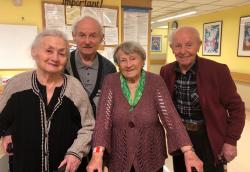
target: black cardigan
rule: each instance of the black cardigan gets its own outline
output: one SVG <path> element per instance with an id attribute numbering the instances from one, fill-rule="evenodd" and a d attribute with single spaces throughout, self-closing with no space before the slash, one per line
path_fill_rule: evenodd
<path id="1" fill-rule="evenodd" d="M 116 68 L 112 62 L 111 62 L 100 54 L 98 53 L 97 52 L 98 62 L 99 60 L 99 65 L 97 77 L 96 84 L 94 89 L 92 93 L 91 93 L 89 97 L 95 117 L 97 104 L 93 101 L 95 97 L 99 97 L 101 92 L 100 92 L 102 84 L 102 82 L 105 76 L 110 73 L 114 73 L 116 72 Z M 76 49 L 75 51 L 71 52 L 70 58 L 66 66 L 65 73 L 71 75 L 75 77 L 81 82 L 76 66 L 75 53 Z M 83 86 L 83 83 L 82 84 Z"/>
<path id="2" fill-rule="evenodd" d="M 53 109 L 53 115 L 45 117 L 46 113 L 43 113 L 43 103 L 39 87 L 37 87 L 35 72 L 27 72 L 17 75 L 9 81 L 4 90 L 3 95 L 0 96 L 0 133 L 2 133 L 11 126 L 11 132 L 14 150 L 14 171 L 16 172 L 41 171 L 39 172 L 45 171 L 46 162 L 45 158 L 48 154 L 49 166 L 48 164 L 49 171 L 55 171 L 66 154 L 71 154 L 81 159 L 89 153 L 92 133 L 94 126 L 94 118 L 87 94 L 82 87 L 80 82 L 71 76 L 64 76 L 64 83 L 61 89 L 59 97 L 55 98 L 52 97 L 55 101 Z M 45 123 L 50 123 L 49 134 L 46 134 Z M 48 152 L 45 151 L 45 141 L 47 135 L 48 137 Z"/>

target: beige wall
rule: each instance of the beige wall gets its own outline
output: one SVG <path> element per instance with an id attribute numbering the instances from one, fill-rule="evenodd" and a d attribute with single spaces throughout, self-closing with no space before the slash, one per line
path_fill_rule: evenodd
<path id="1" fill-rule="evenodd" d="M 236 84 L 238 92 L 240 95 L 242 99 L 245 103 L 246 110 L 250 111 L 250 84 L 242 83 L 240 82 L 236 82 Z"/>
<path id="2" fill-rule="evenodd" d="M 159 74 L 160 72 L 160 70 L 163 65 L 159 64 L 161 65 L 157 64 L 151 64 L 149 67 L 149 71 L 155 73 L 155 74 Z"/>

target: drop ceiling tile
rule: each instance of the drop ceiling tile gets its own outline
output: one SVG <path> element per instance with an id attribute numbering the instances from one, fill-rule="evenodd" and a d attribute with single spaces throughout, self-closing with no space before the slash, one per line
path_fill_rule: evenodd
<path id="1" fill-rule="evenodd" d="M 170 7 L 182 9 L 185 8 L 192 8 L 194 5 L 190 3 L 180 3 L 173 5 Z"/>
<path id="2" fill-rule="evenodd" d="M 157 5 L 155 5 L 156 7 L 169 7 L 175 4 L 179 4 L 175 2 L 168 2 L 168 1 L 164 1 L 164 2 L 159 3 L 159 4 L 157 3 Z M 152 6 L 154 8 L 154 1 L 152 1 Z M 157 1 L 156 1 L 157 2 Z"/>
<path id="3" fill-rule="evenodd" d="M 164 1 L 172 2 L 176 2 L 180 3 L 186 0 L 166 0 Z"/>
<path id="4" fill-rule="evenodd" d="M 204 11 L 219 9 L 217 8 L 222 8 L 222 6 L 216 5 L 202 5 L 204 6 L 200 6 L 196 7 L 196 9 L 201 10 L 206 10 Z"/>
<path id="5" fill-rule="evenodd" d="M 232 0 L 222 0 L 218 2 L 216 2 L 217 5 L 230 6 L 235 6 L 242 3 L 247 2 L 246 0 L 236 0 L 238 1 Z"/>
<path id="6" fill-rule="evenodd" d="M 250 1 L 249 1 L 242 3 L 237 5 L 237 6 L 248 5 L 250 4 Z"/>
<path id="7" fill-rule="evenodd" d="M 184 2 L 192 4 L 207 4 L 213 2 L 220 1 L 218 0 L 185 0 Z"/>

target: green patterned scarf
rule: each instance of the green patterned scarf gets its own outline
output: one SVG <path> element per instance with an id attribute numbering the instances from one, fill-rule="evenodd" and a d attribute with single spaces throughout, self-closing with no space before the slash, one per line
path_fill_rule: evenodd
<path id="1" fill-rule="evenodd" d="M 132 112 L 133 111 L 135 106 L 136 106 L 142 95 L 144 89 L 145 81 L 145 72 L 146 71 L 142 70 L 140 78 L 139 83 L 136 90 L 134 99 L 132 100 L 129 88 L 128 87 L 127 81 L 121 73 L 120 76 L 121 86 L 123 94 L 126 98 L 130 106 L 131 106 L 129 112 Z"/>

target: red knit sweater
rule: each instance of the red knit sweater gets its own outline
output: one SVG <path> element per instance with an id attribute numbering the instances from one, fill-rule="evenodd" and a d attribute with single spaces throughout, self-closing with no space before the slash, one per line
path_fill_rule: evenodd
<path id="1" fill-rule="evenodd" d="M 105 155 L 109 172 L 129 172 L 132 164 L 137 172 L 152 172 L 156 171 L 164 165 L 164 161 L 167 156 L 165 141 L 164 127 L 166 131 L 169 152 L 172 153 L 178 150 L 185 145 L 191 145 L 191 143 L 176 111 L 173 104 L 164 82 L 160 76 L 146 72 L 146 76 L 145 85 L 142 96 L 135 108 L 133 112 L 129 112 L 130 106 L 122 93 L 119 73 L 111 74 L 106 77 L 103 86 L 97 112 L 97 117 L 95 129 L 93 137 L 93 146 L 103 146 L 106 148 Z"/>
<path id="2" fill-rule="evenodd" d="M 215 160 L 217 160 L 218 155 L 221 153 L 222 147 L 225 142 L 232 145 L 236 145 L 237 141 L 240 137 L 245 123 L 245 108 L 244 103 L 241 98 L 237 92 L 236 87 L 232 78 L 229 71 L 228 67 L 224 64 L 222 64 L 203 58 L 197 56 L 197 74 L 196 79 L 199 98 L 201 107 L 205 120 L 209 141 L 211 145 Z M 161 76 L 163 77 L 172 97 L 174 90 L 174 86 L 176 79 L 175 70 L 176 62 L 174 62 L 162 67 L 161 72 Z"/>

